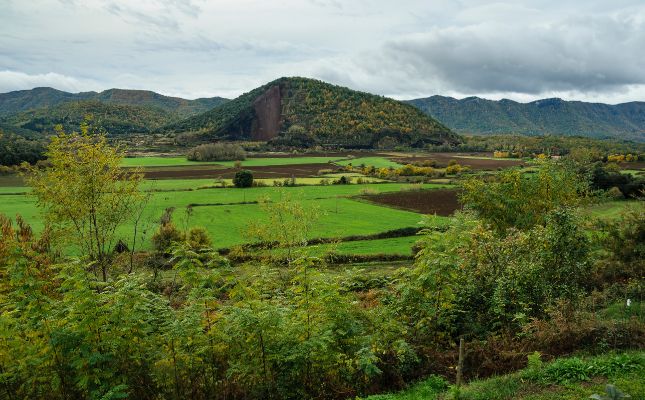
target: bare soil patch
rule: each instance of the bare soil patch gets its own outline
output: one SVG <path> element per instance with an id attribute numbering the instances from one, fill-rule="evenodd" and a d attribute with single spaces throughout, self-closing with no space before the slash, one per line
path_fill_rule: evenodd
<path id="1" fill-rule="evenodd" d="M 471 158 L 464 157 L 492 157 L 491 153 L 428 153 L 418 156 L 400 157 L 392 158 L 392 160 L 404 164 L 432 160 L 436 161 L 438 167 L 446 167 L 450 161 L 455 160 L 459 165 L 467 166 L 474 170 L 495 170 L 499 168 L 506 168 L 515 166 L 526 165 L 522 160 Z"/>
<path id="2" fill-rule="evenodd" d="M 449 216 L 462 207 L 458 201 L 458 190 L 452 189 L 434 189 L 432 190 L 425 190 L 405 191 L 361 196 L 362 199 L 381 205 L 408 210 L 424 214 L 434 214 L 442 216 Z"/>
<path id="3" fill-rule="evenodd" d="M 255 178 L 272 179 L 270 178 L 310 177 L 317 176 L 319 171 L 323 169 L 339 169 L 331 164 L 321 164 L 278 165 L 274 166 L 253 166 L 243 167 L 243 169 L 252 171 Z M 235 174 L 240 169 L 234 168 L 194 168 L 190 166 L 180 168 L 147 170 L 144 173 L 145 177 L 149 179 L 208 178 L 233 178 Z"/>

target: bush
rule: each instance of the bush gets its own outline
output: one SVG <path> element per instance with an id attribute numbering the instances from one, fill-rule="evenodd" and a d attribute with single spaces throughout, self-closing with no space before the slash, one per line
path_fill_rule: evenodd
<path id="1" fill-rule="evenodd" d="M 455 162 L 454 164 L 451 164 L 450 165 L 446 167 L 445 172 L 446 174 L 451 175 L 456 174 L 461 172 L 466 168 Z M 455 160 L 451 160 L 451 163 L 454 161 Z"/>
<path id="2" fill-rule="evenodd" d="M 188 233 L 187 240 L 190 246 L 195 249 L 198 249 L 211 247 L 212 243 L 210 238 L 206 229 L 202 227 L 192 227 Z"/>
<path id="3" fill-rule="evenodd" d="M 351 182 L 351 177 L 348 177 L 344 175 L 337 180 L 335 180 L 334 179 L 333 184 L 341 185 L 350 184 Z"/>
<path id="4" fill-rule="evenodd" d="M 247 188 L 252 186 L 253 184 L 253 175 L 251 171 L 247 170 L 241 170 L 236 173 L 233 182 L 234 186 L 240 188 Z"/>
<path id="5" fill-rule="evenodd" d="M 173 243 L 180 242 L 184 240 L 184 234 L 178 229 L 175 226 L 172 222 L 168 222 L 160 225 L 159 229 L 152 237 L 153 246 L 158 252 L 162 253 L 166 253 L 171 247 Z"/>
<path id="6" fill-rule="evenodd" d="M 243 148 L 237 144 L 221 143 L 210 143 L 197 146 L 190 150 L 187 155 L 187 159 L 191 161 L 230 161 L 243 160 L 246 158 L 246 154 Z"/>

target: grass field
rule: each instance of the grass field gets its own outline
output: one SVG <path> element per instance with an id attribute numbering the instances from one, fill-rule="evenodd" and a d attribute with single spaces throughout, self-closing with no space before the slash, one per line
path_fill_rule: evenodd
<path id="1" fill-rule="evenodd" d="M 195 190 L 199 187 L 213 185 L 214 181 L 210 179 L 182 179 L 176 180 L 144 181 L 144 189 L 153 190 L 143 218 L 143 230 L 147 230 L 149 237 L 156 226 L 158 218 L 166 208 L 175 207 L 175 220 L 178 225 L 203 226 L 211 233 L 215 247 L 227 247 L 249 241 L 244 234 L 248 221 L 261 220 L 266 216 L 257 204 L 235 204 L 253 202 L 266 198 L 275 200 L 287 195 L 303 202 L 305 206 L 319 207 L 324 214 L 312 233 L 311 237 L 336 237 L 371 234 L 409 226 L 416 226 L 422 219 L 420 214 L 381 206 L 348 198 L 368 191 L 378 193 L 396 192 L 416 186 L 400 183 L 290 187 L 289 188 L 259 187 L 245 189 L 223 188 Z M 19 213 L 38 231 L 42 230 L 43 226 L 40 214 L 35 204 L 35 199 L 27 194 L 7 194 L 29 189 L 24 187 L 0 187 L 0 212 L 12 217 Z M 337 252 L 351 254 L 385 253 L 390 254 L 408 254 L 414 238 L 398 238 L 379 241 L 347 242 L 336 245 Z M 589 215 L 604 218 L 616 218 L 625 207 L 637 202 L 613 201 L 591 206 L 588 210 Z M 187 205 L 193 205 L 193 214 L 186 223 L 185 218 Z M 451 187 L 444 184 L 425 184 L 424 189 Z M 125 226 L 120 231 L 124 239 L 129 237 L 130 226 Z M 150 244 L 146 240 L 145 249 Z"/>
<path id="2" fill-rule="evenodd" d="M 587 215 L 593 217 L 604 219 L 614 219 L 620 217 L 621 213 L 630 207 L 639 204 L 639 200 L 614 200 L 612 201 L 608 201 L 597 204 L 592 205 L 583 209 L 582 214 Z"/>
<path id="3" fill-rule="evenodd" d="M 421 219 L 421 214 L 388 208 L 353 200 L 346 197 L 357 195 L 366 190 L 381 192 L 389 192 L 409 188 L 409 184 L 388 183 L 382 184 L 316 186 L 286 188 L 262 187 L 243 189 L 234 188 L 152 192 L 143 219 L 143 230 L 150 232 L 156 228 L 158 218 L 166 208 L 175 207 L 175 222 L 181 227 L 186 223 L 191 226 L 204 226 L 211 233 L 215 247 L 226 247 L 247 241 L 243 233 L 249 221 L 261 220 L 266 216 L 257 204 L 233 204 L 236 203 L 257 201 L 264 198 L 275 200 L 287 195 L 302 202 L 307 206 L 318 206 L 324 214 L 312 233 L 312 237 L 335 237 L 360 234 L 371 234 L 403 227 L 416 226 Z M 43 224 L 33 197 L 24 194 L 0 196 L 0 212 L 10 216 L 21 214 L 38 231 L 42 230 Z M 170 190 L 197 184 L 204 180 L 179 180 L 175 181 L 162 181 L 165 189 Z M 186 206 L 193 204 L 193 215 L 185 222 Z M 132 228 L 126 225 L 120 231 L 124 239 L 129 237 L 128 233 Z M 429 184 L 423 188 L 438 188 L 446 186 Z"/>
<path id="4" fill-rule="evenodd" d="M 364 164 L 366 166 L 373 166 L 377 168 L 390 168 L 388 167 L 397 168 L 403 165 L 396 162 L 392 161 L 387 158 L 383 157 L 361 157 L 352 159 L 337 161 L 336 164 L 345 166 L 352 163 L 352 166 L 356 167 Z"/>

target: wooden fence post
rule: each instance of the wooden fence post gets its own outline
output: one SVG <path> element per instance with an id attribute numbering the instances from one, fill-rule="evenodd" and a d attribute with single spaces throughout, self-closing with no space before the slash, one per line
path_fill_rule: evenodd
<path id="1" fill-rule="evenodd" d="M 463 374 L 464 352 L 464 342 L 463 338 L 460 338 L 459 345 L 459 354 L 457 370 L 456 384 L 459 388 L 463 382 Z"/>

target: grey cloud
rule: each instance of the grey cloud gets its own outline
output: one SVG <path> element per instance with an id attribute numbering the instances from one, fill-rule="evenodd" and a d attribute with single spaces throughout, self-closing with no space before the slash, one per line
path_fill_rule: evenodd
<path id="1" fill-rule="evenodd" d="M 645 39 L 645 24 L 642 18 L 610 16 L 572 18 L 545 24 L 528 24 L 481 23 L 444 29 L 438 29 L 388 42 L 374 58 L 389 69 L 406 70 L 408 78 L 417 81 L 439 81 L 444 85 L 463 92 L 502 92 L 539 93 L 551 90 L 574 90 L 610 91 L 628 85 L 645 83 L 645 53 L 641 50 Z M 367 59 L 368 65 L 374 65 L 373 60 Z"/>
<path id="2" fill-rule="evenodd" d="M 147 24 L 163 30 L 177 30 L 179 27 L 178 16 L 186 16 L 194 18 L 198 17 L 201 10 L 192 0 L 160 0 L 154 3 L 159 8 L 153 11 L 138 7 L 138 3 L 130 1 L 106 1 L 104 5 L 105 10 L 130 22 Z"/>

